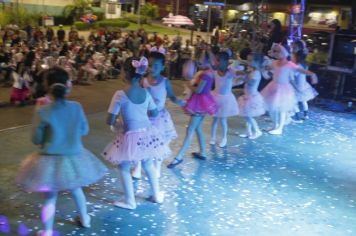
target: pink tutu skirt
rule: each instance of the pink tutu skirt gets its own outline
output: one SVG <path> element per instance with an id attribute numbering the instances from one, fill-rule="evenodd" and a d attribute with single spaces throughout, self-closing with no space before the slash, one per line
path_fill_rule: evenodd
<path id="1" fill-rule="evenodd" d="M 213 97 L 216 103 L 218 108 L 217 112 L 213 115 L 214 117 L 225 118 L 233 116 L 237 116 L 239 112 L 238 105 L 237 101 L 233 93 L 225 94 L 227 95 L 223 95 L 216 93 L 212 93 Z"/>
<path id="2" fill-rule="evenodd" d="M 162 160 L 168 157 L 172 153 L 168 145 L 163 136 L 156 127 L 152 127 L 139 129 L 138 130 L 128 131 L 124 133 L 118 133 L 115 139 L 109 144 L 106 147 L 102 153 L 102 156 L 108 161 L 115 165 L 119 164 L 123 162 L 137 162 L 150 159 L 155 160 Z"/>
<path id="3" fill-rule="evenodd" d="M 11 94 L 10 97 L 10 101 L 11 103 L 16 102 L 22 102 L 26 100 L 28 98 L 29 94 L 29 89 L 25 87 L 25 88 L 20 89 L 16 88 L 12 88 Z"/>
<path id="4" fill-rule="evenodd" d="M 239 115 L 245 117 L 257 117 L 262 115 L 265 114 L 266 110 L 266 106 L 264 100 L 262 96 L 258 91 L 257 93 L 251 94 L 245 94 L 239 97 L 238 99 L 239 111 Z"/>
<path id="5" fill-rule="evenodd" d="M 82 152 L 76 155 L 50 155 L 34 153 L 27 157 L 22 163 L 17 176 L 16 182 L 23 187 L 26 191 L 33 192 L 48 192 L 70 190 L 91 184 L 96 182 L 104 176 L 107 171 L 106 166 L 93 154 L 85 148 Z"/>
<path id="6" fill-rule="evenodd" d="M 162 134 L 164 138 L 164 140 L 168 143 L 174 139 L 176 139 L 178 136 L 173 122 L 170 113 L 165 109 L 164 109 L 160 111 L 157 117 L 150 118 L 151 121 L 153 126 L 157 128 Z"/>
<path id="7" fill-rule="evenodd" d="M 318 96 L 318 92 L 308 83 L 305 83 L 303 87 L 303 88 L 295 90 L 298 102 L 305 102 L 309 101 L 313 99 L 317 96 Z"/>
<path id="8" fill-rule="evenodd" d="M 216 114 L 216 113 L 218 109 L 217 105 L 215 101 L 211 95 L 193 93 L 191 97 L 188 99 L 186 104 L 183 108 L 183 110 L 187 113 L 192 115 L 197 114 L 207 114 L 212 115 Z"/>
<path id="9" fill-rule="evenodd" d="M 265 101 L 267 110 L 270 112 L 287 112 L 294 111 L 295 107 L 296 107 L 297 103 L 295 92 L 293 86 L 289 83 L 278 83 L 274 81 L 271 81 L 261 92 L 262 95 Z"/>

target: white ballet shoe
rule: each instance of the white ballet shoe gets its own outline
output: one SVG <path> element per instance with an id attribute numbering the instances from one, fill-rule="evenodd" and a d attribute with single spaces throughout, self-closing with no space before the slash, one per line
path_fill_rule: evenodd
<path id="1" fill-rule="evenodd" d="M 215 139 L 211 139 L 210 141 L 210 145 L 215 145 L 216 143 Z"/>
<path id="2" fill-rule="evenodd" d="M 136 203 L 134 203 L 130 204 L 123 201 L 114 201 L 113 204 L 114 205 L 117 207 L 127 209 L 132 210 L 136 209 L 137 205 L 136 207 Z"/>
<path id="3" fill-rule="evenodd" d="M 221 148 L 226 147 L 227 143 L 227 138 L 223 138 L 220 143 L 219 146 Z"/>
<path id="4" fill-rule="evenodd" d="M 90 215 L 87 214 L 84 218 L 84 219 L 78 217 L 78 220 L 80 224 L 83 228 L 90 228 L 91 226 L 91 219 Z"/>
<path id="5" fill-rule="evenodd" d="M 147 199 L 150 201 L 155 203 L 162 204 L 164 201 L 165 196 L 164 192 L 161 191 L 161 193 L 160 191 L 156 197 L 151 196 Z"/>
<path id="6" fill-rule="evenodd" d="M 251 136 L 247 134 L 240 134 L 239 137 L 242 138 L 249 138 Z"/>
<path id="7" fill-rule="evenodd" d="M 36 235 L 37 236 L 53 236 L 54 234 L 53 230 L 41 230 L 37 232 Z"/>
<path id="8" fill-rule="evenodd" d="M 253 135 L 252 135 L 247 138 L 254 140 L 252 139 L 256 139 L 260 137 L 261 135 L 262 137 L 262 133 L 263 132 L 259 131 L 257 132 Z"/>
<path id="9" fill-rule="evenodd" d="M 274 135 L 281 135 L 283 133 L 282 129 L 274 129 L 272 130 L 271 130 L 267 133 Z"/>
<path id="10" fill-rule="evenodd" d="M 141 179 L 142 178 L 142 174 L 141 171 L 135 171 L 135 168 L 132 172 L 131 170 L 131 176 L 136 179 Z"/>

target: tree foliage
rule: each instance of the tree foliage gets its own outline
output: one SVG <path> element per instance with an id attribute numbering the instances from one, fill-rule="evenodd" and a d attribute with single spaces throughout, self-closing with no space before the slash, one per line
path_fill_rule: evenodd
<path id="1" fill-rule="evenodd" d="M 159 7 L 155 4 L 149 3 L 144 4 L 146 5 L 141 6 L 140 11 L 140 13 L 141 15 L 149 17 L 153 19 L 157 19 L 159 16 Z"/>
<path id="2" fill-rule="evenodd" d="M 37 25 L 41 17 L 40 14 L 35 14 L 31 13 L 23 7 L 21 6 L 18 6 L 14 7 L 8 7 L 4 10 L 0 10 L 0 25 L 4 26 L 10 24 L 15 24 L 19 26 L 19 27 L 23 27 L 28 24 L 35 25 Z"/>
<path id="3" fill-rule="evenodd" d="M 73 0 L 73 4 L 68 5 L 64 7 L 63 11 L 63 15 L 67 18 L 71 18 L 74 20 L 79 20 L 81 16 L 82 16 L 87 13 L 92 12 L 92 8 L 89 0 Z"/>

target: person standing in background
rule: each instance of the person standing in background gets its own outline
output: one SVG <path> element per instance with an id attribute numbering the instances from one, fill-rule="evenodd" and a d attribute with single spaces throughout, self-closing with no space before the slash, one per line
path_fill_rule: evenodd
<path id="1" fill-rule="evenodd" d="M 57 37 L 59 41 L 59 42 L 63 42 L 65 38 L 65 32 L 63 28 L 63 25 L 59 25 L 59 28 L 57 32 Z"/>

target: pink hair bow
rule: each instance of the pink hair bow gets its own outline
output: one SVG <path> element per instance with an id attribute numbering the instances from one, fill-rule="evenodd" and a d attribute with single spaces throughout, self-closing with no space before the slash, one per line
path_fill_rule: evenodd
<path id="1" fill-rule="evenodd" d="M 151 48 L 150 51 L 151 52 L 158 52 L 164 55 L 166 55 L 166 50 L 162 47 L 157 48 L 156 46 L 155 46 Z"/>
<path id="2" fill-rule="evenodd" d="M 142 58 L 138 61 L 139 60 L 133 60 L 132 62 L 132 66 L 137 69 L 136 70 L 135 72 L 142 75 L 145 74 L 148 67 L 148 61 L 146 57 L 140 57 Z"/>

